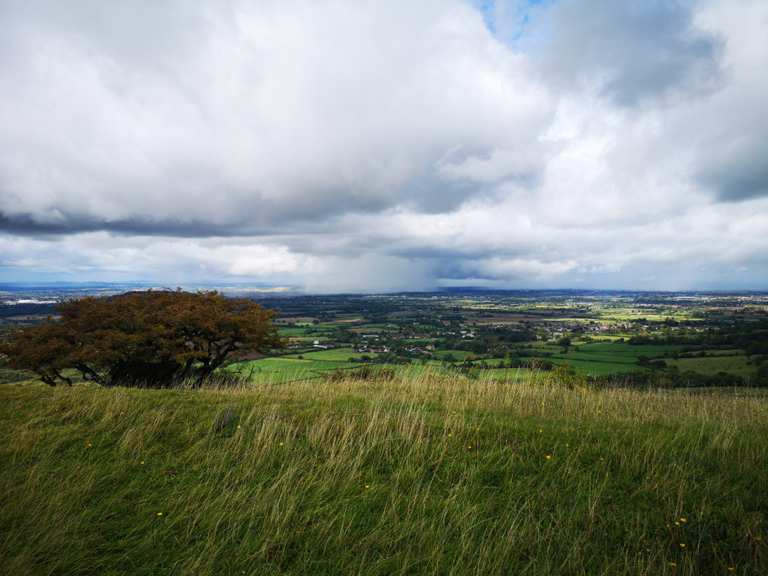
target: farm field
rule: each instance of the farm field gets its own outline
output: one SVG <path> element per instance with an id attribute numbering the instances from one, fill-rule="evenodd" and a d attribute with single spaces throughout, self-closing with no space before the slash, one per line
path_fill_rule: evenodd
<path id="1" fill-rule="evenodd" d="M 745 355 L 721 354 L 712 357 L 669 359 L 682 350 L 682 346 L 668 345 L 636 345 L 612 342 L 593 342 L 572 347 L 564 354 L 561 347 L 537 342 L 530 348 L 542 354 L 534 357 L 548 360 L 557 366 L 569 366 L 578 374 L 584 376 L 607 376 L 649 372 L 648 368 L 637 362 L 641 357 L 662 361 L 682 371 L 693 371 L 703 374 L 712 375 L 722 372 L 749 377 L 754 370 Z M 244 376 L 252 374 L 255 381 L 291 381 L 303 376 L 316 376 L 333 370 L 358 368 L 363 364 L 348 361 L 364 355 L 374 359 L 380 354 L 368 352 L 361 353 L 349 348 L 336 349 L 311 351 L 233 364 L 230 369 Z M 477 357 L 474 353 L 463 350 L 438 350 L 432 356 L 431 366 L 444 366 L 447 359 L 457 367 L 465 365 L 466 359 Z M 506 379 L 505 358 L 483 358 L 475 362 L 479 367 L 482 363 L 483 371 Z M 502 370 L 487 370 L 487 367 L 498 367 L 503 366 Z"/>
<path id="2" fill-rule="evenodd" d="M 351 348 L 336 348 L 338 349 L 318 350 L 312 350 L 298 354 L 294 354 L 283 356 L 283 358 L 290 359 L 296 359 L 300 356 L 307 360 L 326 361 L 343 362 L 347 362 L 350 357 L 360 356 L 360 353 Z M 372 352 L 365 355 L 376 356 Z"/>
<path id="3" fill-rule="evenodd" d="M 433 355 L 435 359 L 442 360 L 448 357 L 452 357 L 457 360 L 462 361 L 466 359 L 471 356 L 475 356 L 475 354 L 469 351 L 463 350 L 438 350 Z"/>
<path id="4" fill-rule="evenodd" d="M 554 354 L 549 359 L 557 365 L 569 365 L 579 374 L 587 376 L 602 376 L 640 372 L 646 372 L 647 368 L 637 363 L 642 356 L 652 359 L 666 357 L 680 350 L 680 346 L 638 346 L 622 343 L 606 343 L 600 342 L 580 345 L 570 349 L 566 354 L 562 354 L 562 349 L 549 347 L 549 351 Z"/>
<path id="5" fill-rule="evenodd" d="M 616 361 L 596 360 L 591 358 L 567 357 L 554 356 L 548 359 L 554 364 L 560 366 L 568 366 L 574 369 L 577 374 L 585 376 L 597 376 L 620 375 L 628 373 L 635 373 L 645 371 L 645 369 L 632 362 L 622 362 Z"/>
<path id="6" fill-rule="evenodd" d="M 682 371 L 690 371 L 710 375 L 714 375 L 721 372 L 731 373 L 747 377 L 754 373 L 754 366 L 748 363 L 748 358 L 744 355 L 718 355 L 711 357 L 689 358 L 682 358 L 675 360 L 665 360 L 669 366 L 673 366 Z"/>

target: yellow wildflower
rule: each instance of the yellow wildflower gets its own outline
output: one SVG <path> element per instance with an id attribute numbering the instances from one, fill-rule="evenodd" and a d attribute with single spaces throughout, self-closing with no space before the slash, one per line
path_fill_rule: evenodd
<path id="1" fill-rule="evenodd" d="M 158 512 L 155 514 L 159 517 L 163 516 L 163 512 Z"/>

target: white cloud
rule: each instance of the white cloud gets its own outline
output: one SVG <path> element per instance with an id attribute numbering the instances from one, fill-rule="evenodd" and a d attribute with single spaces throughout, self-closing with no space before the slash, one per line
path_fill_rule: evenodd
<path id="1" fill-rule="evenodd" d="M 212 3 L 198 15 L 197 3 L 180 6 L 197 34 L 183 30 L 175 43 L 167 37 L 149 37 L 163 53 L 160 66 L 143 42 L 143 20 L 127 20 L 125 28 L 135 27 L 136 49 L 107 35 L 100 20 L 92 22 L 86 9 L 63 25 L 55 7 L 16 11 L 4 26 L 6 34 L 18 41 L 7 45 L 0 81 L 6 89 L 0 107 L 3 130 L 0 210 L 7 215 L 30 215 L 36 220 L 80 226 L 121 221 L 157 223 L 159 230 L 169 220 L 245 229 L 272 228 L 294 219 L 309 219 L 356 210 L 375 210 L 406 201 L 440 208 L 444 202 L 432 165 L 452 149 L 470 155 L 523 149 L 547 123 L 551 105 L 547 93 L 530 78 L 523 57 L 508 50 L 491 36 L 477 13 L 459 2 L 390 3 L 236 2 L 230 8 Z M 158 5 L 156 27 L 166 26 L 169 38 L 177 34 L 175 12 Z M 457 199 L 474 192 L 464 188 Z M 409 186 L 417 178 L 423 185 Z"/>
<path id="2" fill-rule="evenodd" d="M 768 58 L 768 5 L 758 0 L 650 3 L 637 14 L 622 4 L 581 19 L 583 0 L 563 0 L 540 7 L 526 25 L 520 3 L 497 1 L 493 35 L 478 10 L 464 2 L 265 2 L 151 3 L 136 12 L 98 2 L 59 4 L 8 2 L 0 9 L 0 222 L 0 268 L 13 277 L 76 275 L 83 278 L 248 279 L 321 291 L 426 288 L 437 284 L 476 282 L 507 286 L 594 286 L 631 288 L 766 287 L 768 242 L 767 81 L 762 69 Z"/>

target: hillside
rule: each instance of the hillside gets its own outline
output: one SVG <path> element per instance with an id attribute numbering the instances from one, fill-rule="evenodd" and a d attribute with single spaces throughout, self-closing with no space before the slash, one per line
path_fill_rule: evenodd
<path id="1" fill-rule="evenodd" d="M 424 374 L 377 380 L 314 380 L 286 385 L 259 384 L 245 390 L 213 391 L 106 389 L 81 385 L 70 389 L 23 383 L 0 385 L 0 572 L 4 574 L 647 574 L 766 574 L 768 565 L 768 396 L 752 391 L 651 391 L 570 389 L 533 372 L 515 384 Z"/>

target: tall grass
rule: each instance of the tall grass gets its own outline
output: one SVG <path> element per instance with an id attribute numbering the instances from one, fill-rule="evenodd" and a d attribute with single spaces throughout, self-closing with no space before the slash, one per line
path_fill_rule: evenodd
<path id="1" fill-rule="evenodd" d="M 707 394 L 661 391 L 568 389 L 546 375 L 533 374 L 512 383 L 423 373 L 381 379 L 342 378 L 214 390 L 101 389 L 84 385 L 62 390 L 27 384 L 0 387 L 0 573 L 12 574 L 768 574 L 768 397 L 724 390 Z"/>

